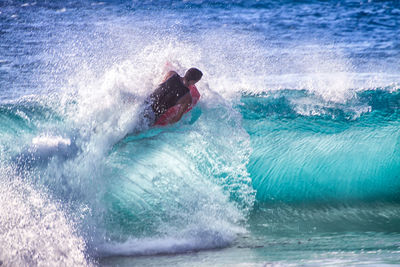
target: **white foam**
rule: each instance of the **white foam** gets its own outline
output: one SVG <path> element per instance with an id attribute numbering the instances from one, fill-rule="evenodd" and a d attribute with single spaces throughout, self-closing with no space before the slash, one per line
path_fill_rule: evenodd
<path id="1" fill-rule="evenodd" d="M 191 234 L 186 237 L 171 237 L 147 238 L 131 238 L 124 242 L 113 242 L 102 245 L 98 251 L 102 257 L 113 256 L 133 256 L 146 255 L 169 254 L 174 254 L 192 252 L 207 249 L 212 249 L 225 247 L 231 244 L 236 237 L 235 232 L 227 232 L 221 233 L 221 231 L 214 232 L 212 231 L 202 231 L 195 234 Z M 243 230 L 238 230 L 242 233 L 243 233 Z"/>
<path id="2" fill-rule="evenodd" d="M 85 244 L 82 238 L 75 231 L 74 223 L 66 217 L 59 204 L 52 202 L 45 193 L 39 191 L 13 175 L 1 169 L 0 190 L 0 258 L 3 264 L 7 266 L 85 266 L 89 264 L 84 256 Z"/>
<path id="3" fill-rule="evenodd" d="M 46 162 L 50 159 L 55 156 L 66 159 L 75 155 L 78 150 L 76 144 L 72 143 L 70 138 L 61 137 L 61 136 L 44 135 L 40 135 L 33 138 L 30 146 L 20 156 L 20 160 L 23 158 L 29 160 L 32 165 L 35 160 L 37 163 L 42 162 L 42 163 Z"/>
<path id="4" fill-rule="evenodd" d="M 67 9 L 66 8 L 62 8 L 55 11 L 58 13 L 63 13 L 67 11 Z"/>
<path id="5" fill-rule="evenodd" d="M 173 254 L 182 253 L 204 249 L 208 249 L 222 247 L 226 246 L 230 242 L 224 242 L 217 244 L 214 247 L 210 244 L 204 243 L 200 240 L 192 239 L 176 239 L 178 238 L 153 239 L 147 238 L 149 239 L 132 239 L 127 241 L 123 243 L 111 243 L 103 246 L 100 251 L 102 257 L 119 255 L 128 256 L 148 255 L 167 254 Z"/>
<path id="6" fill-rule="evenodd" d="M 36 147 L 50 148 L 54 148 L 60 146 L 67 146 L 71 145 L 71 142 L 69 138 L 64 138 L 60 136 L 37 136 L 39 137 L 34 137 L 32 140 L 32 144 Z"/>

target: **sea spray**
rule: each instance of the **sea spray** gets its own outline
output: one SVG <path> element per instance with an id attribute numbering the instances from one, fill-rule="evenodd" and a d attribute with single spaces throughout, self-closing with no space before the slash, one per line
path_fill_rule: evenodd
<path id="1" fill-rule="evenodd" d="M 31 265 L 35 266 L 48 265 L 77 265 L 82 266 L 91 265 L 85 254 L 86 248 L 85 242 L 78 232 L 77 225 L 65 212 L 61 204 L 50 197 L 47 193 L 35 188 L 26 181 L 15 175 L 12 171 L 2 168 L 0 172 L 1 178 L 0 185 L 0 205 L 1 209 L 0 216 L 0 261 L 8 266 L 15 265 Z"/>

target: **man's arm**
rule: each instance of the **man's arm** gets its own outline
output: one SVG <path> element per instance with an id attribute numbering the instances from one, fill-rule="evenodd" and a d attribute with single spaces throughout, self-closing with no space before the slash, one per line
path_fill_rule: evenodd
<path id="1" fill-rule="evenodd" d="M 192 98 L 190 92 L 189 92 L 179 99 L 176 105 L 179 105 L 179 109 L 176 115 L 169 120 L 169 123 L 175 123 L 179 121 L 182 117 L 185 112 L 190 106 L 192 103 Z"/>

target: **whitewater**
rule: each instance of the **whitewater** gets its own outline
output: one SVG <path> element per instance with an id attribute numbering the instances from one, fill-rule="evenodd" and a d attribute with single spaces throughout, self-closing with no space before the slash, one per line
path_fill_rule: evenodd
<path id="1" fill-rule="evenodd" d="M 400 4 L 389 1 L 168 1 L 103 1 L 11 1 L 0 1 L 0 265 L 11 266 L 161 266 L 298 266 L 396 265 L 400 263 L 400 51 Z M 150 127 L 145 117 L 146 100 L 171 65 L 181 76 L 189 67 L 197 67 L 205 74 L 197 86 L 201 95 L 198 105 L 178 123 L 164 127 Z"/>

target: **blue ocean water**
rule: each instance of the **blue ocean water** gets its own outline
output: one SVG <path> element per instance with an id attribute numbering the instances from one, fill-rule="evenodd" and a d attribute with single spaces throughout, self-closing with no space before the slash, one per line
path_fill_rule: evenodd
<path id="1" fill-rule="evenodd" d="M 73 266 L 77 265 L 164 266 L 231 266 L 300 265 L 312 266 L 387 265 L 400 263 L 400 38 L 400 4 L 396 1 L 155 1 L 24 1 L 0 0 L 0 184 L 0 262 L 8 266 L 23 265 Z M 143 115 L 145 100 L 159 82 L 169 64 L 181 74 L 193 65 L 205 73 L 198 85 L 201 96 L 199 104 L 177 124 L 162 128 L 149 128 Z"/>

